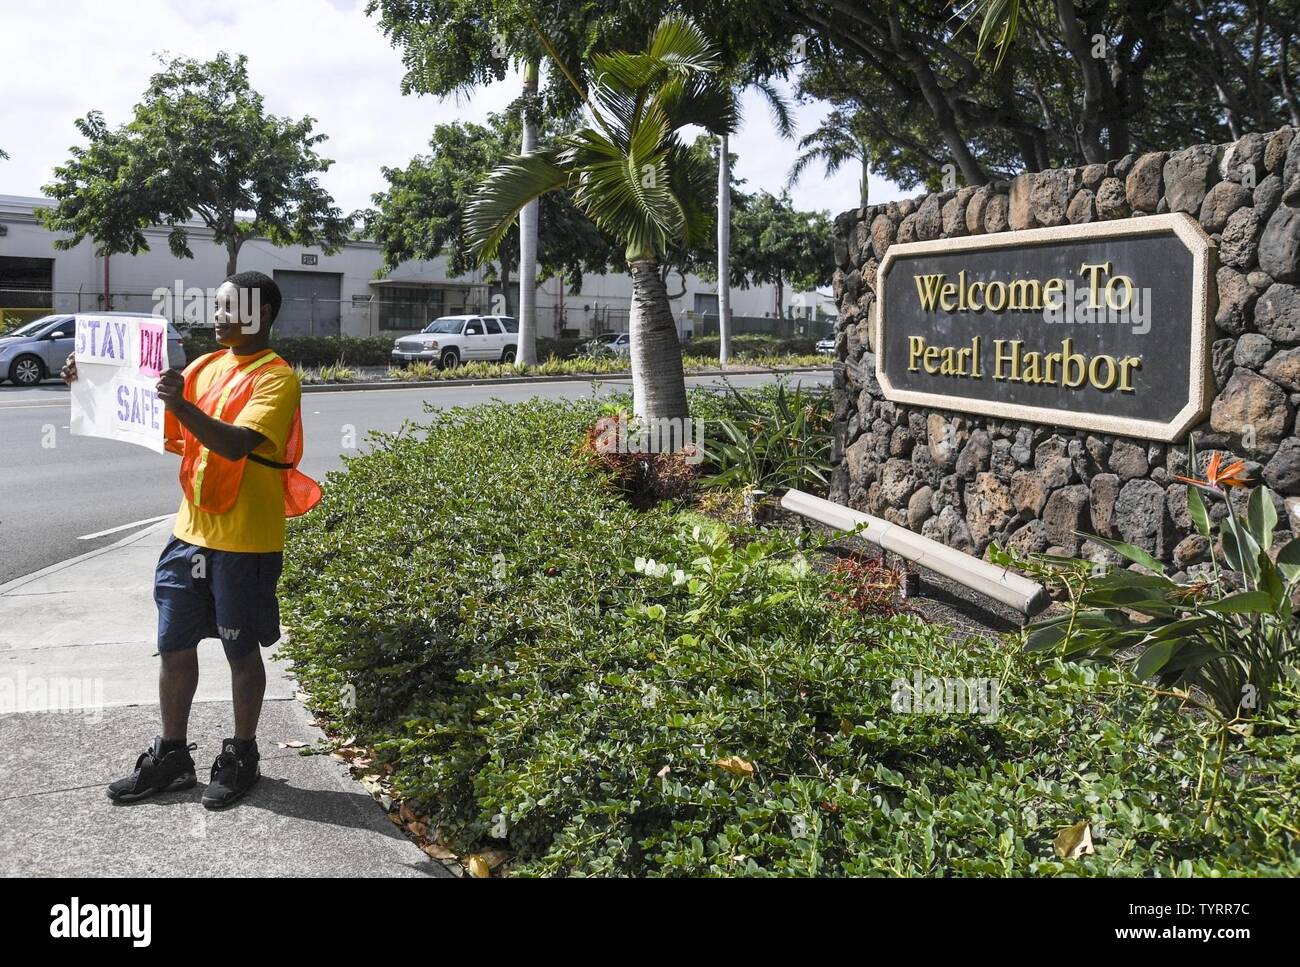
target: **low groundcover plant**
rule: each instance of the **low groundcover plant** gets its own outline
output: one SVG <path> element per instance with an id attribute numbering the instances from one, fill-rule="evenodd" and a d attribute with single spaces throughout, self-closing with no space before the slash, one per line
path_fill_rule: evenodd
<path id="1" fill-rule="evenodd" d="M 516 875 L 1154 875 L 1299 874 L 1300 756 L 1293 689 L 1282 681 L 1261 715 L 1271 726 L 1226 747 L 1212 825 L 1205 822 L 1209 775 L 1219 754 L 1193 717 L 1142 687 L 1125 666 L 1099 666 L 1023 653 L 1009 640 L 977 636 L 955 644 L 948 629 L 908 614 L 861 613 L 834 600 L 821 543 L 774 529 L 710 522 L 670 501 L 635 507 L 574 452 L 603 410 L 594 402 L 533 402 L 430 413 L 429 424 L 382 437 L 328 479 L 321 507 L 293 524 L 283 583 L 293 667 L 333 735 L 369 749 L 367 766 L 429 837 L 455 851 L 487 850 L 509 857 L 496 871 Z M 997 696 L 997 716 L 929 711 L 895 702 L 890 683 L 920 679 L 979 681 Z M 718 400 L 696 397 L 692 411 L 706 413 Z M 1072 843 L 1087 829 L 1090 854 Z"/>

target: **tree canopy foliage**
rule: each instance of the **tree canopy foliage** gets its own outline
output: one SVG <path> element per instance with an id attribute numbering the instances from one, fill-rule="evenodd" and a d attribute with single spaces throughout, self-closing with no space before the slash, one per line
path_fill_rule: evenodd
<path id="1" fill-rule="evenodd" d="M 835 110 L 804 145 L 818 158 L 835 164 L 865 156 L 873 171 L 904 186 L 938 187 L 948 172 L 973 185 L 1012 172 L 1117 158 L 1134 151 L 1231 138 L 1300 122 L 1296 38 L 1300 25 L 1300 0 L 997 0 L 999 10 L 1016 14 L 1005 57 L 979 47 L 986 4 L 919 0 L 593 0 L 561 5 L 531 0 L 373 0 L 370 7 L 407 62 L 407 89 L 444 93 L 505 76 L 512 58 L 527 50 L 536 54 L 539 27 L 573 71 L 598 50 L 636 48 L 667 9 L 682 11 L 707 30 L 726 69 L 757 81 L 796 72 L 801 96 L 828 99 Z M 553 70 L 544 94 L 561 110 L 578 105 L 563 75 Z"/>
<path id="2" fill-rule="evenodd" d="M 874 170 L 905 186 L 941 184 L 945 165 L 953 165 L 967 183 L 980 183 L 995 175 L 1118 158 L 1127 153 L 1198 142 L 1218 142 L 1300 121 L 1294 43 L 1300 5 L 1293 0 L 1165 2 L 1161 0 L 1020 0 L 999 8 L 1017 14 L 1005 59 L 980 54 L 977 6 L 925 0 L 851 3 L 835 1 L 805 4 L 801 17 L 811 29 L 802 92 L 831 100 L 841 112 L 831 121 L 839 131 L 847 124 L 868 149 Z"/>
<path id="3" fill-rule="evenodd" d="M 466 240 L 464 214 L 480 184 L 497 165 L 518 152 L 521 122 L 517 111 L 489 115 L 485 125 L 462 121 L 435 126 L 427 154 L 416 155 L 404 168 L 382 168 L 389 187 L 371 197 L 375 207 L 361 213 L 364 234 L 381 242 L 386 270 L 408 259 L 430 260 L 445 255 L 450 273 L 457 276 L 473 270 L 478 263 Z M 580 286 L 584 272 L 602 273 L 621 264 L 621 247 L 604 234 L 563 193 L 550 193 L 541 198 L 542 215 L 539 226 L 539 278 L 543 280 L 559 275 L 571 289 Z M 501 282 L 509 300 L 509 275 L 518 267 L 518 223 L 512 225 L 498 254 L 499 270 L 493 265 L 488 279 Z M 542 131 L 548 141 L 556 133 L 549 126 Z"/>
<path id="4" fill-rule="evenodd" d="M 326 135 L 313 133 L 314 118 L 290 119 L 266 114 L 262 97 L 249 83 L 246 58 L 222 53 L 207 63 L 181 57 L 164 62 L 126 124 L 111 129 L 100 112 L 94 110 L 74 123 L 89 145 L 72 147 L 70 161 L 54 169 L 54 181 L 42 188 L 57 204 L 38 212 L 47 228 L 70 235 L 54 244 L 68 249 L 88 236 L 96 241 L 98 254 L 147 251 L 145 230 L 155 225 L 170 226 L 168 246 L 176 257 L 192 257 L 186 223 L 198 217 L 213 233 L 215 241 L 228 250 L 228 272 L 234 273 L 240 246 L 250 238 L 264 237 L 277 244 L 319 245 L 326 253 L 337 251 L 347 239 L 351 221 L 344 217 L 316 178 L 333 164 L 315 151 Z"/>
<path id="5" fill-rule="evenodd" d="M 781 315 L 786 285 L 793 285 L 798 291 L 807 291 L 830 284 L 834 266 L 833 235 L 829 217 L 821 211 L 801 211 L 795 208 L 787 194 L 776 195 L 763 191 L 745 199 L 734 211 L 731 253 L 731 281 L 733 285 L 747 286 L 769 284 L 775 287 L 774 314 Z"/>

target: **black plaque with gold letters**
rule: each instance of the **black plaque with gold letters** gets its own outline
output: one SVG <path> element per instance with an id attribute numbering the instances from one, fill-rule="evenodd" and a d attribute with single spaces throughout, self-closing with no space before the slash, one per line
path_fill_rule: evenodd
<path id="1" fill-rule="evenodd" d="M 1213 246 L 1195 221 L 1182 214 L 894 245 L 886 251 L 878 273 L 877 376 L 889 400 L 1171 441 L 1203 416 L 1210 396 L 1209 331 L 1213 297 Z"/>

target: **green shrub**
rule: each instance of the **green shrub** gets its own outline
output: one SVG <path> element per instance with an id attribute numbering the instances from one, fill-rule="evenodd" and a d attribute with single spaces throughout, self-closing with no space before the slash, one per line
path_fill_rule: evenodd
<path id="1" fill-rule="evenodd" d="M 271 348 L 292 365 L 306 367 L 325 367 L 333 365 L 368 366 L 385 366 L 389 364 L 394 339 L 390 337 L 319 337 L 277 336 L 272 329 Z M 183 333 L 183 343 L 188 361 L 221 348 L 216 342 L 210 329 L 190 329 Z"/>
<path id="2" fill-rule="evenodd" d="M 274 330 L 270 346 L 290 364 L 307 370 L 334 367 L 390 366 L 394 337 L 320 337 L 274 336 Z M 563 373 L 611 373 L 628 371 L 628 357 L 609 356 L 596 359 L 576 356 L 575 349 L 583 340 L 571 339 L 560 340 L 542 337 L 537 339 L 539 364 L 528 371 L 538 375 L 555 375 Z M 457 378 L 519 375 L 520 371 L 511 364 L 471 362 L 449 371 L 409 364 L 418 367 L 408 374 L 402 368 L 392 367 L 389 375 L 395 378 Z M 802 350 L 797 346 L 780 354 L 768 353 L 755 354 L 753 361 L 761 365 L 800 366 L 829 364 L 826 357 L 800 354 Z M 182 331 L 183 346 L 189 361 L 219 348 L 210 329 L 189 328 Z M 717 353 L 699 353 L 694 342 L 685 348 L 693 354 L 682 361 L 688 369 L 717 367 Z M 800 344 L 798 339 L 782 343 Z"/>
<path id="3" fill-rule="evenodd" d="M 481 379 L 526 376 L 584 375 L 626 374 L 629 370 L 627 357 L 612 355 L 602 356 L 580 356 L 565 360 L 554 356 L 547 357 L 535 366 L 524 367 L 509 363 L 478 361 L 464 361 L 454 368 L 442 369 L 435 362 L 416 361 L 397 366 L 389 366 L 387 378 L 405 380 L 442 380 Z M 696 357 L 684 357 L 683 364 L 688 373 L 698 371 L 717 372 L 717 361 Z M 809 360 L 804 357 L 782 357 L 763 360 L 764 365 L 798 366 L 809 365 Z M 813 362 L 825 362 L 819 358 Z"/>
<path id="4" fill-rule="evenodd" d="M 525 367 L 510 363 L 479 361 L 463 361 L 454 368 L 441 368 L 436 362 L 418 361 L 390 367 L 388 371 L 389 378 L 407 380 L 445 380 L 503 378 L 525 375 L 540 376 L 622 373 L 627 372 L 627 361 L 618 357 L 561 359 L 554 356 L 544 357 L 537 365 Z"/>
<path id="5" fill-rule="evenodd" d="M 1277 554 L 1269 554 L 1278 520 L 1273 494 L 1264 486 L 1255 487 L 1246 502 L 1246 514 L 1234 512 L 1227 496 L 1245 462 L 1238 461 L 1228 468 L 1231 484 L 1218 481 L 1219 453 L 1212 455 L 1208 482 L 1188 481 L 1188 512 L 1197 530 L 1210 546 L 1211 580 L 1183 586 L 1167 577 L 1163 564 L 1139 547 L 1093 535 L 1081 535 L 1107 546 L 1142 570 L 1112 569 L 1093 579 L 1069 613 L 1040 622 L 1027 640 L 1028 650 L 1104 659 L 1130 654 L 1135 674 L 1168 689 L 1190 690 L 1208 697 L 1218 715 L 1228 724 L 1251 719 L 1267 707 L 1285 674 L 1293 674 L 1300 659 L 1300 640 L 1292 600 L 1300 581 L 1300 541 L 1291 540 Z M 1210 513 L 1200 495 L 1201 491 L 1225 503 L 1215 541 Z M 1188 464 L 1197 466 L 1193 449 Z"/>
<path id="6" fill-rule="evenodd" d="M 803 337 L 779 338 L 767 335 L 751 335 L 741 334 L 732 336 L 731 349 L 734 358 L 741 359 L 793 355 L 815 355 L 816 339 Z M 695 356 L 708 357 L 716 360 L 720 351 L 720 339 L 716 336 L 693 338 L 684 344 L 683 351 Z"/>
<path id="7" fill-rule="evenodd" d="M 588 341 L 588 337 L 566 337 L 562 338 L 542 337 L 537 337 L 537 358 L 542 361 L 552 356 L 561 359 L 570 359 L 576 356 L 580 347 Z"/>
<path id="8" fill-rule="evenodd" d="M 1156 701 L 1115 669 L 1039 663 L 997 638 L 953 643 L 947 630 L 908 616 L 863 618 L 833 604 L 809 549 L 778 533 L 689 526 L 662 504 L 637 512 L 572 453 L 601 408 L 596 403 L 535 402 L 434 413 L 427 431 L 407 426 L 326 479 L 322 505 L 291 525 L 281 588 L 294 671 L 336 727 L 373 749 L 401 795 L 460 850 L 491 844 L 511 849 L 514 875 L 1180 875 L 1247 872 L 1299 874 L 1300 749 L 1294 692 L 1282 688 L 1270 708 L 1276 728 L 1233 744 L 1211 823 L 1200 781 L 1212 751 L 1201 721 Z M 998 682 L 997 715 L 905 714 L 895 698 L 915 674 Z M 1062 860 L 1052 846 L 1059 830 L 1083 821 L 1091 824 L 1096 854 Z"/>
<path id="9" fill-rule="evenodd" d="M 825 489 L 831 467 L 829 461 L 832 440 L 829 428 L 833 411 L 829 393 L 824 390 L 787 389 L 783 381 L 766 393 L 744 393 L 728 385 L 728 399 L 723 411 L 708 427 L 703 459 L 713 473 L 700 481 L 702 486 L 742 486 L 777 493 L 793 488 Z"/>

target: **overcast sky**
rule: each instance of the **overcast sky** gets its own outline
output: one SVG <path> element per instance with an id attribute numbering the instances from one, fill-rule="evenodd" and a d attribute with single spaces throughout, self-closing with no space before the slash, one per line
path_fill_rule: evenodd
<path id="1" fill-rule="evenodd" d="M 250 78 L 271 114 L 317 118 L 316 130 L 329 135 L 321 150 L 336 163 L 321 179 L 345 213 L 370 205 L 370 194 L 384 187 L 380 166 L 401 166 L 425 149 L 434 124 L 480 117 L 503 108 L 517 95 L 518 81 L 513 78 L 460 99 L 400 95 L 401 58 L 364 11 L 365 0 L 133 0 L 128 4 L 98 0 L 55 0 L 20 3 L 8 0 L 0 6 L 0 35 L 6 39 L 0 85 L 0 146 L 11 158 L 0 162 L 0 194 L 36 195 L 79 137 L 72 122 L 92 109 L 102 110 L 110 127 L 126 122 L 157 66 L 154 52 L 208 59 L 221 50 L 248 55 Z M 746 179 L 746 190 L 783 188 L 794 156 L 794 145 L 776 137 L 765 103 L 754 94 L 745 99 L 745 126 L 733 142 L 738 177 Z M 827 178 L 819 165 L 805 173 L 791 193 L 798 208 L 827 210 L 833 215 L 856 204 L 858 170 L 844 170 Z M 826 109 L 821 104 L 797 108 L 799 133 L 811 131 Z M 872 178 L 872 202 L 901 197 L 894 185 Z"/>

